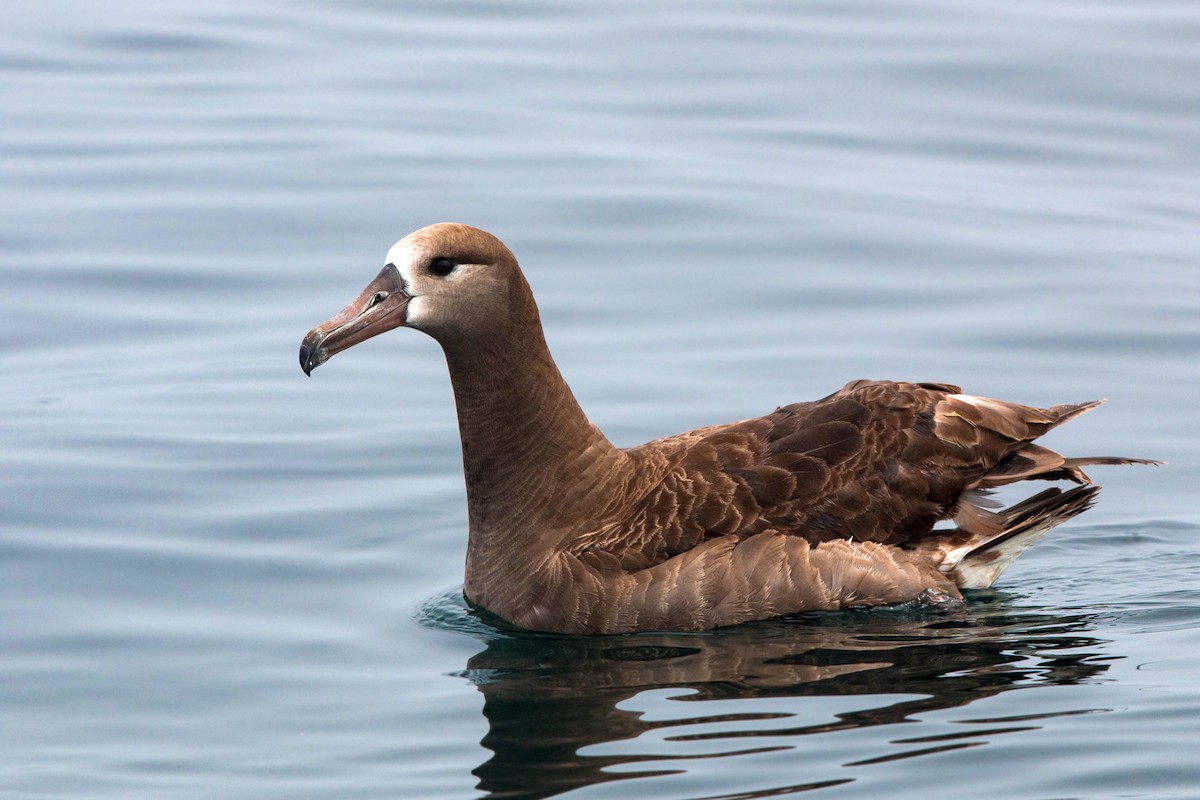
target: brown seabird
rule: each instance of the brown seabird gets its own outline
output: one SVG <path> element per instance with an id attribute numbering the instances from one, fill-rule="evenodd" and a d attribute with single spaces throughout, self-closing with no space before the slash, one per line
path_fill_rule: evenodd
<path id="1" fill-rule="evenodd" d="M 440 343 L 447 359 L 458 413 L 468 500 L 469 532 L 464 589 L 467 599 L 523 629 L 581 634 L 707 629 L 800 612 L 910 602 L 954 602 L 963 590 L 988 587 L 1020 552 L 1055 526 L 1089 508 L 1098 490 L 1081 469 L 1086 465 L 1159 462 L 1121 457 L 1068 458 L 1032 442 L 1048 430 L 1098 405 L 1099 401 L 1038 408 L 964 394 L 956 385 L 856 380 L 823 399 L 784 406 L 762 417 L 703 428 L 628 448 L 617 448 L 587 419 L 550 356 L 532 293 L 511 251 L 487 231 L 444 222 L 415 231 L 392 246 L 382 271 L 348 307 L 304 337 L 299 360 L 306 374 L 341 350 L 401 325 L 424 331 Z M 999 508 L 986 496 L 992 488 L 1032 479 L 1071 481 L 1074 489 L 1050 488 L 1007 508 Z"/>

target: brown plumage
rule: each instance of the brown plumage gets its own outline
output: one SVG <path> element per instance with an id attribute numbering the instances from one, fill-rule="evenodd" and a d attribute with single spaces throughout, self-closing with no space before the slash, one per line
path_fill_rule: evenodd
<path id="1" fill-rule="evenodd" d="M 522 628 L 572 633 L 705 629 L 803 611 L 918 601 L 937 602 L 959 599 L 961 589 L 988 586 L 1023 549 L 1056 525 L 1088 508 L 1097 491 L 1081 468 L 1093 464 L 1157 463 L 1120 457 L 1067 458 L 1032 442 L 1041 435 L 1099 403 L 1068 404 L 1042 409 L 962 394 L 958 387 L 945 384 L 857 380 L 821 400 L 784 406 L 763 417 L 692 431 L 623 450 L 615 447 L 584 416 L 548 352 L 532 295 L 509 249 L 488 233 L 459 224 L 439 224 L 416 231 L 393 246 L 383 271 L 351 305 L 306 336 L 299 357 L 306 373 L 342 349 L 396 326 L 414 327 L 435 337 L 447 356 L 459 416 L 470 524 L 464 591 L 469 599 Z M 991 488 L 1030 479 L 1067 480 L 1081 485 L 1068 491 L 1050 489 L 1010 508 L 996 510 L 986 495 Z"/>

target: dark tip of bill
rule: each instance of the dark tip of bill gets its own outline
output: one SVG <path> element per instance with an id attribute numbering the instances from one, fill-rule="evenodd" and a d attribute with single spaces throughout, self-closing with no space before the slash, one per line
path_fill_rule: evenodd
<path id="1" fill-rule="evenodd" d="M 315 365 L 313 362 L 311 350 L 306 346 L 302 346 L 299 353 L 299 363 L 302 370 L 307 376 L 311 377 L 311 373 Z"/>

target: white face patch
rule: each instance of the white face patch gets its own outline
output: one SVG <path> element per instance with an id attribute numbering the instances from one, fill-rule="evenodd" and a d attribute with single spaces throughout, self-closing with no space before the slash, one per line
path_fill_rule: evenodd
<path id="1" fill-rule="evenodd" d="M 407 236 L 394 244 L 388 251 L 385 262 L 396 266 L 406 285 L 411 287 L 414 282 L 418 262 L 421 254 Z"/>
<path id="2" fill-rule="evenodd" d="M 397 242 L 388 250 L 385 263 L 393 264 L 397 269 L 403 281 L 405 289 L 412 297 L 407 306 L 404 324 L 419 329 L 426 303 L 422 298 L 422 292 L 420 286 L 422 277 L 419 270 L 419 266 L 425 258 L 424 252 L 408 236 Z"/>

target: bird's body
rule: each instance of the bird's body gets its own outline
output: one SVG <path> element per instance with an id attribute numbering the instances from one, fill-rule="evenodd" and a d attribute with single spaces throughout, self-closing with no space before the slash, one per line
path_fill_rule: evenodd
<path id="1" fill-rule="evenodd" d="M 1087 508 L 1096 491 L 1080 467 L 1138 461 L 1124 458 L 1066 458 L 1032 442 L 1049 429 L 1095 406 L 1095 402 L 1040 409 L 962 394 L 960 388 L 944 384 L 857 380 L 822 400 L 785 406 L 765 416 L 691 431 L 627 449 L 617 448 L 587 420 L 550 356 L 532 295 L 511 253 L 492 235 L 460 224 L 439 224 L 413 233 L 393 246 L 383 272 L 340 314 L 308 334 L 300 352 L 306 373 L 340 350 L 401 324 L 423 330 L 442 343 L 450 370 L 460 422 L 470 525 L 464 589 L 468 599 L 522 628 L 570 633 L 706 629 L 803 611 L 961 598 L 960 589 L 988 586 L 1025 547 L 1054 526 Z M 1081 485 L 1066 492 L 1052 488 L 1008 509 L 995 510 L 986 495 L 989 488 L 1031 479 L 1067 479 Z"/>

